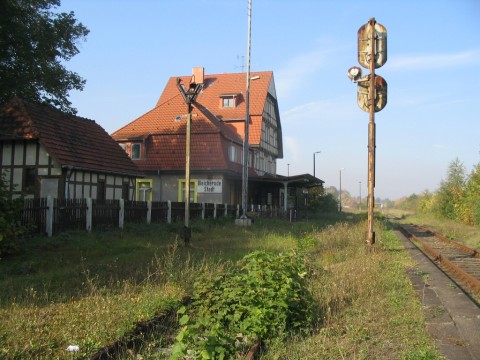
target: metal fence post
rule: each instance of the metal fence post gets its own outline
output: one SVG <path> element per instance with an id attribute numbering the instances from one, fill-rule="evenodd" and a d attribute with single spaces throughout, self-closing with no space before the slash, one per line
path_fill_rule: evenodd
<path id="1" fill-rule="evenodd" d="M 119 213 L 119 228 L 122 229 L 124 228 L 124 220 L 125 208 L 125 204 L 124 199 L 119 199 L 119 208 L 120 206 Z"/>
<path id="2" fill-rule="evenodd" d="M 225 205 L 224 216 L 227 217 L 228 215 L 228 205 L 226 202 Z"/>
<path id="3" fill-rule="evenodd" d="M 202 216 L 201 214 L 202 220 L 205 220 L 205 218 L 206 204 L 204 203 L 202 203 Z"/>
<path id="4" fill-rule="evenodd" d="M 217 217 L 217 205 L 218 204 L 214 203 L 214 207 L 213 218 L 216 219 Z"/>
<path id="5" fill-rule="evenodd" d="M 47 204 L 46 223 L 46 232 L 48 237 L 52 237 L 53 233 L 53 229 L 54 209 L 54 204 L 53 199 L 51 196 L 47 196 Z"/>
<path id="6" fill-rule="evenodd" d="M 172 223 L 172 204 L 170 200 L 167 201 L 168 206 L 167 215 L 167 223 L 170 224 Z"/>
<path id="7" fill-rule="evenodd" d="M 148 200 L 147 203 L 147 224 L 151 224 L 152 208 L 152 201 Z"/>
<path id="8" fill-rule="evenodd" d="M 89 232 L 91 232 L 92 228 L 92 223 L 93 205 L 92 198 L 87 198 L 86 201 L 87 208 L 86 215 L 86 230 Z"/>

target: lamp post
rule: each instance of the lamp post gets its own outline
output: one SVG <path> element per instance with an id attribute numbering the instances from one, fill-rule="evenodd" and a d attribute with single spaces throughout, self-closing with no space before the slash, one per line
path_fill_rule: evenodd
<path id="1" fill-rule="evenodd" d="M 321 151 L 317 151 L 313 153 L 313 175 L 315 178 L 315 156 L 317 153 L 321 153 Z"/>
<path id="2" fill-rule="evenodd" d="M 342 170 L 345 168 L 341 168 L 339 171 L 339 212 L 342 212 L 342 199 L 341 201 L 342 195 Z"/>
<path id="3" fill-rule="evenodd" d="M 247 221 L 248 193 L 248 171 L 249 149 L 249 124 L 250 120 L 249 107 L 250 83 L 250 64 L 251 42 L 251 20 L 252 4 L 252 0 L 249 0 L 248 5 L 248 22 L 247 45 L 247 58 L 246 81 L 246 86 L 245 105 L 246 109 L 245 120 L 243 150 L 242 184 L 242 208 L 243 210 L 241 218 L 245 221 Z"/>
<path id="4" fill-rule="evenodd" d="M 287 167 L 287 177 L 289 177 L 289 168 L 290 164 L 288 162 Z"/>
<path id="5" fill-rule="evenodd" d="M 185 223 L 181 235 L 185 243 L 187 244 L 191 237 L 191 231 L 189 225 L 190 211 L 189 213 L 190 203 L 190 148 L 191 126 L 191 120 L 192 106 L 202 87 L 202 84 L 198 84 L 193 81 L 189 84 L 188 90 L 183 84 L 181 79 L 177 77 L 177 86 L 187 106 L 186 140 L 186 154 L 185 177 Z"/>

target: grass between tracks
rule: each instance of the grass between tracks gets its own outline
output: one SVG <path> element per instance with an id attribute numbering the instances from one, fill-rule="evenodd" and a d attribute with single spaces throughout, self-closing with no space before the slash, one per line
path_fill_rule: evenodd
<path id="1" fill-rule="evenodd" d="M 309 287 L 320 314 L 319 321 L 307 336 L 294 336 L 286 340 L 271 342 L 261 358 L 266 359 L 440 359 L 425 329 L 422 308 L 405 273 L 405 269 L 413 265 L 398 239 L 380 220 L 376 222 L 377 245 L 375 253 L 366 256 L 364 245 L 366 223 L 361 215 L 342 217 L 321 217 L 293 223 L 276 220 L 258 220 L 249 228 L 234 227 L 232 220 L 193 222 L 192 248 L 185 248 L 178 243 L 177 235 L 180 225 L 130 225 L 124 231 L 114 230 L 87 234 L 83 232 L 67 233 L 50 239 L 36 238 L 29 241 L 23 254 L 0 262 L 0 358 L 11 359 L 15 358 L 60 359 L 87 358 L 102 346 L 108 345 L 133 328 L 137 321 L 149 319 L 171 307 L 180 299 L 191 292 L 195 281 L 201 274 L 221 272 L 224 267 L 259 249 L 277 253 L 307 245 L 307 256 L 314 270 L 309 280 Z M 149 359 L 161 358 L 158 348 L 162 342 L 153 335 L 141 348 L 124 354 L 122 358 Z M 80 351 L 74 354 L 64 351 L 70 345 L 79 345 Z"/>

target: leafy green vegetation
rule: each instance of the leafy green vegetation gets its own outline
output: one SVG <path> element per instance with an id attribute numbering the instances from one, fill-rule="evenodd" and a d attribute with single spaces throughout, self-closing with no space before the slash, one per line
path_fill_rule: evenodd
<path id="1" fill-rule="evenodd" d="M 179 225 L 129 225 L 123 231 L 117 230 L 91 233 L 71 232 L 52 238 L 34 238 L 25 243 L 25 252 L 0 262 L 0 358 L 73 359 L 87 359 L 99 348 L 110 344 L 133 330 L 139 321 L 146 321 L 175 307 L 187 296 L 192 296 L 195 306 L 187 306 L 179 317 L 183 326 L 195 323 L 200 318 L 229 325 L 221 335 L 237 340 L 238 333 L 246 346 L 251 342 L 242 335 L 251 334 L 251 341 L 268 333 L 261 359 L 336 359 L 341 358 L 374 359 L 440 359 L 426 331 L 421 306 L 405 273 L 412 264 L 395 235 L 378 221 L 377 252 L 366 257 L 363 239 L 366 227 L 364 214 L 343 216 L 337 214 L 323 216 L 307 221 L 291 223 L 283 220 L 257 219 L 252 227 L 233 227 L 231 219 L 192 222 L 193 236 L 190 248 L 182 246 L 178 238 Z M 167 358 L 169 352 L 162 350 L 172 345 L 182 328 L 173 327 L 146 335 L 141 345 L 119 354 L 120 358 Z M 256 309 L 259 321 L 248 317 L 241 308 Z M 70 345 L 79 346 L 79 352 L 70 353 L 65 350 Z M 230 348 L 215 350 L 226 355 Z M 241 305 L 235 302 L 235 298 L 242 299 Z"/>
<path id="2" fill-rule="evenodd" d="M 11 199 L 11 190 L 9 185 L 5 179 L 5 175 L 2 171 L 0 174 L 0 258 L 11 255 L 19 251 L 21 247 L 21 243 L 24 238 L 30 232 L 28 227 L 20 224 L 18 220 L 22 211 L 23 203 L 23 198 Z"/>
<path id="3" fill-rule="evenodd" d="M 420 195 L 414 194 L 402 201 L 398 206 L 421 214 L 429 214 L 444 220 L 456 220 L 468 225 L 480 225 L 480 163 L 475 166 L 469 175 L 466 169 L 462 162 L 457 158 L 450 163 L 448 169 L 446 179 L 441 181 L 439 189 L 434 194 L 427 191 Z"/>
<path id="4" fill-rule="evenodd" d="M 409 268 L 412 264 L 396 236 L 385 228 L 377 232 L 377 252 L 367 257 L 360 241 L 365 222 L 354 225 L 343 223 L 317 234 L 319 253 L 316 258 L 319 265 L 323 270 L 316 281 L 311 282 L 311 291 L 322 316 L 316 328 L 308 337 L 299 335 L 277 343 L 261 358 L 269 359 L 440 359 L 425 331 L 421 305 L 414 296 L 411 283 L 405 275 L 405 268 Z"/>
<path id="5" fill-rule="evenodd" d="M 240 349 L 248 350 L 256 341 L 282 338 L 290 332 L 309 328 L 313 320 L 313 302 L 306 285 L 307 270 L 303 258 L 296 253 L 274 254 L 263 251 L 255 251 L 244 257 L 237 266 L 232 267 L 212 278 L 208 276 L 197 283 L 193 296 L 193 303 L 189 308 L 183 307 L 178 312 L 183 316 L 179 319 L 182 327 L 173 350 L 173 359 L 183 358 L 189 351 L 194 353 L 196 357 L 206 359 L 216 359 L 233 358 Z"/>
<path id="6" fill-rule="evenodd" d="M 60 0 L 24 0 L 20 1 L 12 0 L 4 0 L 1 5 L 2 13 L 0 20 L 0 42 L 2 46 L 0 53 L 0 106 L 2 106 L 14 96 L 19 96 L 26 100 L 34 102 L 40 102 L 54 106 L 63 111 L 75 113 L 68 98 L 70 89 L 83 90 L 85 82 L 77 73 L 67 70 L 63 64 L 79 53 L 77 42 L 86 38 L 89 30 L 75 19 L 73 12 L 59 12 Z"/>

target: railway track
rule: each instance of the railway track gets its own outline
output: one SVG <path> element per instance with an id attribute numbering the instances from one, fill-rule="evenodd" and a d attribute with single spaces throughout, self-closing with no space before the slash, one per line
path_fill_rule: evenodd
<path id="1" fill-rule="evenodd" d="M 451 240 L 432 230 L 422 226 L 401 224 L 398 229 L 423 252 L 453 280 L 467 293 L 474 298 L 478 300 L 480 297 L 480 252 L 461 243 Z"/>

